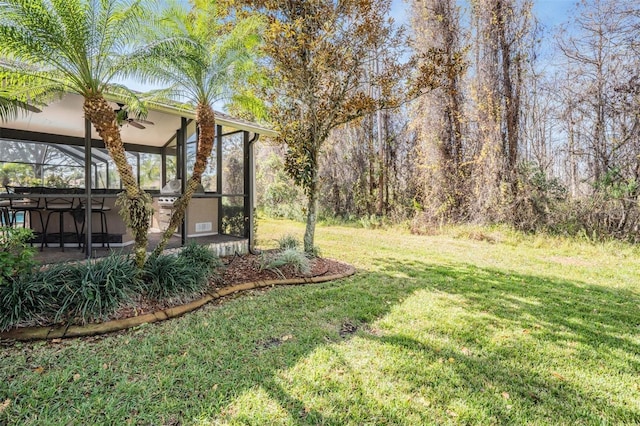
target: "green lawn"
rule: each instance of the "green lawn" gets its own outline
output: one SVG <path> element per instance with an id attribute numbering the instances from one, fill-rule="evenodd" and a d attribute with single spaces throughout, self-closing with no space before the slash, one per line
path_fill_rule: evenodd
<path id="1" fill-rule="evenodd" d="M 360 269 L 357 275 L 341 281 L 250 293 L 172 321 L 144 327 L 93 341 L 74 340 L 6 346 L 0 357 L 0 424 L 337 424 L 410 424 L 640 424 L 640 250 L 619 244 L 592 245 L 545 237 L 525 237 L 507 232 L 457 228 L 438 236 L 411 236 L 399 230 L 370 230 L 334 226 L 317 229 L 317 241 L 325 256 L 345 260 Z M 285 233 L 303 234 L 302 225 L 291 222 L 262 220 L 258 231 L 265 247 Z"/>

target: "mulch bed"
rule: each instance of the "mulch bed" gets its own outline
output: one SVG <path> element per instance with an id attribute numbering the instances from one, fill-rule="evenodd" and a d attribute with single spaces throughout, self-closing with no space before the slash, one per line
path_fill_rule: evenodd
<path id="1" fill-rule="evenodd" d="M 249 282 L 298 278 L 304 278 L 335 275 L 344 273 L 350 269 L 349 265 L 334 260 L 323 258 L 318 258 L 311 260 L 311 273 L 307 276 L 298 274 L 289 266 L 279 268 L 278 271 L 264 269 L 260 270 L 260 255 L 246 254 L 220 258 L 224 265 L 224 270 L 220 278 L 211 282 L 210 291 L 216 291 L 234 285 Z M 151 313 L 177 306 L 198 299 L 201 295 L 197 294 L 192 297 L 157 302 L 144 299 L 140 299 L 133 305 L 123 307 L 108 317 L 108 320 L 117 320 Z"/>
<path id="2" fill-rule="evenodd" d="M 245 255 L 233 256 L 222 259 L 226 266 L 222 278 L 222 283 L 226 286 L 247 282 L 270 280 L 288 278 L 300 278 L 306 276 L 297 274 L 293 271 L 291 267 L 284 267 L 279 269 L 280 273 L 270 270 L 260 270 L 259 265 L 259 256 L 250 254 Z M 313 277 L 327 275 L 334 275 L 342 273 L 348 270 L 349 266 L 345 264 L 329 259 L 317 258 L 312 260 L 312 265 L 311 272 L 307 277 Z"/>
<path id="3" fill-rule="evenodd" d="M 244 289 L 256 289 L 253 291 L 265 291 L 277 284 L 293 284 L 307 282 L 320 282 L 352 274 L 355 270 L 349 265 L 329 259 L 318 258 L 311 260 L 311 272 L 307 275 L 301 275 L 288 266 L 282 267 L 277 270 L 260 270 L 260 255 L 247 254 L 222 258 L 224 266 L 222 273 L 217 279 L 211 281 L 209 288 L 200 293 L 189 297 L 158 302 L 140 298 L 123 307 L 104 320 L 78 328 L 79 323 L 64 324 L 25 324 L 7 332 L 10 336 L 0 337 L 0 343 L 6 343 L 5 339 L 13 340 L 52 339 L 51 342 L 60 342 L 60 337 L 76 337 L 92 339 L 96 338 L 95 334 L 118 332 L 127 328 L 147 322 L 171 318 L 196 309 L 208 300 L 218 299 L 218 303 L 225 298 L 232 297 L 243 290 L 243 283 L 247 283 Z M 340 332 L 348 334 L 357 330 L 349 325 Z M 67 335 L 70 326 L 72 330 Z"/>

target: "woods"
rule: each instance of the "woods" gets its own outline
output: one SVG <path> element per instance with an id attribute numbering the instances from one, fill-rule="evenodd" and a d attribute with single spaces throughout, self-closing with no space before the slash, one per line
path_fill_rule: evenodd
<path id="1" fill-rule="evenodd" d="M 536 15 L 531 0 L 475 0 L 464 4 L 451 0 L 424 0 L 411 2 L 410 44 L 380 44 L 358 54 L 373 60 L 349 64 L 361 68 L 358 88 L 350 88 L 351 93 L 364 93 L 375 99 L 379 73 L 409 62 L 414 73 L 422 72 L 430 81 L 418 95 L 405 85 L 402 99 L 392 108 L 363 109 L 355 120 L 329 128 L 326 139 L 313 153 L 313 164 L 318 164 L 317 187 L 320 216 L 350 219 L 410 221 L 415 232 L 427 232 L 430 227 L 448 223 L 505 223 L 526 231 L 546 231 L 597 238 L 618 238 L 639 241 L 638 181 L 640 170 L 640 145 L 638 119 L 638 44 L 640 9 L 633 1 L 601 0 L 576 4 L 569 21 L 558 27 L 545 27 Z M 265 149 L 270 153 L 286 153 L 288 172 L 299 181 L 301 155 L 293 154 L 294 145 L 283 139 L 285 147 Z M 266 191 L 281 183 L 267 177 L 276 173 L 264 171 Z M 295 123 L 294 118 L 273 117 L 274 122 Z M 288 202 L 299 202 L 301 194 L 290 194 Z M 314 105 L 317 113 L 331 107 Z M 269 199 L 263 199 L 265 210 L 270 211 Z M 292 133 L 305 139 L 297 129 Z"/>

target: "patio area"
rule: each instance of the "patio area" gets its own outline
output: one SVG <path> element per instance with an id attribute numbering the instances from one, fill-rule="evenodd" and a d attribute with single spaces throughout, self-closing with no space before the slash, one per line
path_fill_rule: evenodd
<path id="1" fill-rule="evenodd" d="M 243 254 L 248 252 L 248 239 L 219 234 L 199 237 L 191 237 L 187 238 L 187 242 L 194 241 L 202 245 L 208 245 L 220 256 L 228 256 L 236 253 Z M 80 261 L 86 259 L 86 254 L 79 248 L 68 247 L 64 252 L 60 251 L 59 247 L 44 247 L 43 251 L 37 250 L 34 258 L 41 264 L 48 264 L 75 261 Z M 105 257 L 114 252 L 118 253 L 129 254 L 134 245 L 130 245 L 123 247 L 111 248 L 103 247 L 98 243 L 93 246 L 91 258 L 98 258 Z M 159 243 L 162 233 L 158 232 L 153 232 L 149 234 L 149 252 Z M 182 247 L 180 235 L 174 235 L 169 242 L 167 249 L 174 249 Z M 34 247 L 39 247 L 39 244 L 34 244 Z"/>

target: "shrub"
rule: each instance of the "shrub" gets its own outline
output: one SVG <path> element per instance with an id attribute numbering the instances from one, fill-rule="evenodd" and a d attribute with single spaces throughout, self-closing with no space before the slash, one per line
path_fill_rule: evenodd
<path id="1" fill-rule="evenodd" d="M 82 264 L 56 264 L 37 272 L 22 275 L 0 287 L 0 329 L 5 329 L 20 324 L 34 324 L 76 320 L 83 323 L 105 318 L 131 299 L 133 295 L 140 293 L 144 283 L 138 278 L 137 270 L 132 258 L 115 255 L 106 258 Z"/>
<path id="2" fill-rule="evenodd" d="M 302 252 L 293 248 L 289 248 L 282 251 L 274 253 L 265 253 L 260 260 L 260 270 L 269 269 L 284 278 L 281 268 L 289 267 L 296 273 L 306 275 L 310 274 L 311 270 L 310 259 Z"/>
<path id="3" fill-rule="evenodd" d="M 12 282 L 18 277 L 31 273 L 36 264 L 33 258 L 35 252 L 34 248 L 27 244 L 33 237 L 33 232 L 29 229 L 5 227 L 0 227 L 0 285 Z"/>
<path id="4" fill-rule="evenodd" d="M 222 261 L 219 258 L 210 248 L 190 241 L 181 251 L 178 256 L 184 258 L 184 260 L 194 268 L 201 268 L 206 278 L 212 278 L 220 274 L 219 272 L 223 265 Z"/>
<path id="5" fill-rule="evenodd" d="M 57 303 L 54 296 L 55 291 L 55 287 L 54 283 L 48 280 L 34 279 L 37 275 L 25 274 L 17 277 L 0 285 L 0 330 L 6 330 L 18 324 L 35 325 L 48 320 L 54 317 L 57 310 Z"/>
<path id="6" fill-rule="evenodd" d="M 195 294 L 200 294 L 205 290 L 208 285 L 209 272 L 207 267 L 200 264 L 196 266 L 196 262 L 184 255 L 162 255 L 155 257 L 150 257 L 145 264 L 143 275 L 147 285 L 147 296 L 152 299 L 157 300 L 172 298 L 178 298 Z"/>
<path id="7" fill-rule="evenodd" d="M 359 221 L 361 227 L 367 229 L 376 229 L 383 228 L 389 225 L 389 221 L 384 217 L 379 216 L 372 214 L 368 216 L 366 215 L 360 218 Z"/>
<path id="8" fill-rule="evenodd" d="M 301 245 L 298 239 L 294 236 L 290 234 L 288 234 L 279 238 L 277 242 L 278 243 L 278 247 L 280 250 L 293 249 L 299 249 Z"/>
<path id="9" fill-rule="evenodd" d="M 144 286 L 138 275 L 138 271 L 132 258 L 113 254 L 106 258 L 77 265 L 57 265 L 39 274 L 43 284 L 49 281 L 55 282 L 57 291 L 56 298 L 59 305 L 54 321 L 77 319 L 84 323 L 99 319 L 104 319 L 125 303 L 131 301 L 133 296 L 140 293 Z"/>
<path id="10" fill-rule="evenodd" d="M 221 233 L 234 236 L 244 236 L 245 225 L 244 214 L 244 207 L 241 205 L 223 205 L 221 215 L 222 213 L 222 224 Z"/>

